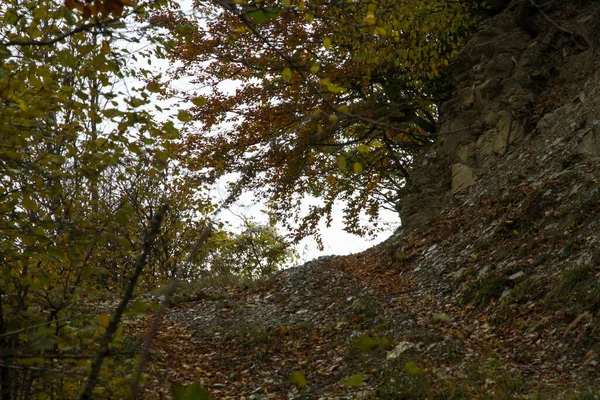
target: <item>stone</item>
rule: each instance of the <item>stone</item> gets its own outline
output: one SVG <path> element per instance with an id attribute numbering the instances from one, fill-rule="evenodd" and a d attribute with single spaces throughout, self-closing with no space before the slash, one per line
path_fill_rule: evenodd
<path id="1" fill-rule="evenodd" d="M 468 192 L 474 181 L 474 176 L 472 168 L 460 163 L 452 165 L 452 178 L 451 191 L 452 195 Z"/>
<path id="2" fill-rule="evenodd" d="M 509 280 L 515 280 L 525 275 L 526 274 L 522 271 L 520 271 L 513 274 L 508 277 Z"/>
<path id="3" fill-rule="evenodd" d="M 510 112 L 504 112 L 497 124 L 498 135 L 494 143 L 494 150 L 497 154 L 504 155 L 507 150 L 509 145 L 514 143 L 523 137 L 523 128 L 520 123 L 513 118 Z"/>
<path id="4" fill-rule="evenodd" d="M 405 352 L 416 347 L 414 344 L 409 342 L 403 341 L 398 344 L 394 349 L 388 352 L 387 351 L 386 358 L 388 360 L 397 358 Z"/>
<path id="5" fill-rule="evenodd" d="M 491 129 L 482 134 L 478 139 L 476 145 L 476 150 L 475 155 L 477 166 L 484 169 L 492 165 L 495 160 L 495 138 L 498 136 L 497 129 Z"/>
<path id="6" fill-rule="evenodd" d="M 577 153 L 582 155 L 587 158 L 600 158 L 600 127 L 594 126 L 594 128 L 586 133 L 579 142 L 577 146 Z"/>
<path id="7" fill-rule="evenodd" d="M 496 261 L 499 261 L 506 258 L 511 255 L 512 247 L 508 245 L 507 246 L 503 246 L 494 251 L 491 255 L 492 259 Z"/>
<path id="8" fill-rule="evenodd" d="M 467 164 L 465 165 L 471 164 L 475 161 L 476 143 L 470 143 L 459 147 L 457 153 L 459 159 L 462 164 Z"/>

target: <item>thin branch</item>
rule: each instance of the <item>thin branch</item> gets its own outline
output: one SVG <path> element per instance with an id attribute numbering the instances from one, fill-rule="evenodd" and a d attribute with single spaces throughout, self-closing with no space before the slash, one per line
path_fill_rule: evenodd
<path id="1" fill-rule="evenodd" d="M 277 55 L 295 69 L 310 90 L 320 97 L 323 102 L 336 114 L 378 126 L 384 127 L 396 131 L 398 130 L 405 131 L 394 124 L 382 122 L 383 118 L 379 120 L 375 120 L 356 114 L 339 110 L 331 100 L 324 96 L 322 92 L 293 59 L 278 48 L 267 38 L 259 32 L 256 26 L 242 13 L 235 9 L 235 3 L 228 2 L 227 0 L 214 0 L 215 3 L 219 5 L 224 9 L 232 13 L 241 20 L 251 32 L 262 42 L 268 47 L 272 49 Z M 436 133 L 431 131 L 431 134 Z"/>
<path id="2" fill-rule="evenodd" d="M 39 327 L 49 325 L 55 323 L 65 321 L 70 319 L 68 318 L 63 318 L 53 321 L 49 321 L 42 323 L 34 325 L 21 329 L 14 331 L 13 331 L 0 335 L 0 338 L 4 337 L 18 334 Z"/>
<path id="3" fill-rule="evenodd" d="M 93 364 L 84 390 L 80 396 L 80 400 L 87 400 L 91 399 L 93 390 L 98 382 L 101 367 L 105 358 L 109 355 L 110 351 L 109 345 L 112 341 L 124 312 L 130 300 L 132 299 L 137 282 L 145 266 L 149 254 L 159 233 L 162 222 L 168 208 L 165 204 L 159 208 L 153 220 L 147 238 L 145 239 L 142 252 L 136 263 L 133 275 L 130 280 L 122 299 L 111 318 L 105 333 L 102 339 L 97 357 Z"/>
<path id="4" fill-rule="evenodd" d="M 6 47 L 12 47 L 16 46 L 20 47 L 43 46 L 50 46 L 55 44 L 58 42 L 81 32 L 88 31 L 93 28 L 100 27 L 104 27 L 112 23 L 117 22 L 131 15 L 137 14 L 141 9 L 156 2 L 158 0 L 154 0 L 146 4 L 141 5 L 135 8 L 129 13 L 124 16 L 120 16 L 112 18 L 84 24 L 70 31 L 65 32 L 62 34 L 51 39 L 41 40 L 12 40 L 2 44 Z"/>

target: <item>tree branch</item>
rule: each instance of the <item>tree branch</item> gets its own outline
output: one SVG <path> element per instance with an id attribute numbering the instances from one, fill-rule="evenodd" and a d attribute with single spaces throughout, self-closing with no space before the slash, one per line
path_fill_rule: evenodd
<path id="1" fill-rule="evenodd" d="M 164 217 L 168 207 L 163 204 L 159 209 L 154 217 L 147 237 L 144 242 L 142 253 L 136 263 L 133 275 L 130 280 L 122 299 L 111 318 L 108 326 L 101 342 L 99 351 L 96 360 L 93 362 L 90 374 L 84 390 L 80 396 L 80 400 L 87 400 L 91 399 L 93 390 L 98 382 L 101 367 L 104 360 L 110 352 L 109 345 L 112 341 L 124 312 L 133 295 L 136 284 L 146 264 L 146 261 L 157 237 Z"/>

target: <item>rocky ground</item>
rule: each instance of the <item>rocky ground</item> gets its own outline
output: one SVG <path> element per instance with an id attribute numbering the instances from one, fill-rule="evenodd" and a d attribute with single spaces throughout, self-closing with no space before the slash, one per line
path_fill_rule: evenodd
<path id="1" fill-rule="evenodd" d="M 440 139 L 426 155 L 416 161 L 412 176 L 414 185 L 406 197 L 402 216 L 405 228 L 380 245 L 353 256 L 321 258 L 304 265 L 275 273 L 270 278 L 248 285 L 234 284 L 187 291 L 188 299 L 171 307 L 154 343 L 144 398 L 169 397 L 170 383 L 201 382 L 215 399 L 563 399 L 600 399 L 600 118 L 600 23 L 600 5 L 590 1 L 547 2 L 544 14 L 538 13 L 539 30 L 531 32 L 517 25 L 519 2 L 513 1 L 470 41 L 449 70 L 456 92 L 442 107 Z M 135 327 L 142 336 L 144 324 Z"/>

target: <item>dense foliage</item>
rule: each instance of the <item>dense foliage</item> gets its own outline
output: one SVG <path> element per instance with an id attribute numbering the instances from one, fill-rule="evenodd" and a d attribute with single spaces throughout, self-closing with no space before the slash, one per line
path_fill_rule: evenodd
<path id="1" fill-rule="evenodd" d="M 154 245 L 148 253 L 136 291 L 140 293 L 176 275 L 187 279 L 212 268 L 210 260 L 185 261 L 214 207 L 202 187 L 187 178 L 174 159 L 173 149 L 180 135 L 172 121 L 157 122 L 150 101 L 154 85 L 132 81 L 133 76 L 152 82 L 152 72 L 135 61 L 155 57 L 159 49 L 129 51 L 144 34 L 142 20 L 147 9 L 163 6 L 158 3 L 134 6 L 126 2 L 89 3 L 44 1 L 26 2 L 16 1 L 0 4 L 0 172 L 0 397 L 4 400 L 41 394 L 42 398 L 69 398 L 77 395 L 109 325 L 107 310 L 94 305 L 102 298 L 117 302 L 130 286 L 145 245 L 152 239 Z M 259 275 L 275 268 L 275 262 L 287 260 L 291 250 L 272 229 L 261 228 L 271 236 L 240 237 L 215 227 L 215 238 L 203 246 L 205 252 L 235 252 L 244 245 L 253 244 L 258 254 L 245 254 L 238 267 L 247 275 Z M 95 387 L 108 397 L 123 398 L 127 389 L 122 380 L 133 364 L 111 359 L 105 361 L 101 375 L 112 378 Z M 159 231 L 150 235 L 150 227 L 162 206 L 168 206 Z M 111 337 L 111 352 L 120 353 L 124 339 L 119 329 Z"/>
<path id="2" fill-rule="evenodd" d="M 80 1 L 33 1 L 7 0 L 0 5 L 0 399 L 26 398 L 126 398 L 136 381 L 136 362 L 120 325 L 124 314 L 144 313 L 148 305 L 133 299 L 138 295 L 177 277 L 191 282 L 213 274 L 251 279 L 270 273 L 294 258 L 290 246 L 273 227 L 247 222 L 242 233 L 232 233 L 211 221 L 219 208 L 210 197 L 210 188 L 218 179 L 236 174 L 227 206 L 245 190 L 255 190 L 267 199 L 273 218 L 296 231 L 298 237 L 314 232 L 320 217 L 330 218 L 334 201 L 347 201 L 347 230 L 359 233 L 358 217 L 363 211 L 375 218 L 381 205 L 396 207 L 412 156 L 433 140 L 437 103 L 445 94 L 440 74 L 460 46 L 471 22 L 460 1 L 302 2 L 287 0 L 271 3 L 194 2 L 195 13 L 186 14 L 168 0 L 136 4 L 128 0 Z M 173 63 L 169 78 L 191 77 L 202 90 L 175 92 L 146 62 L 167 57 Z M 303 198 L 310 195 L 323 199 L 322 206 L 312 207 L 298 227 L 293 224 Z M 153 100 L 158 96 L 164 100 L 182 99 L 190 103 L 174 112 L 175 120 Z M 222 88 L 227 81 L 237 85 L 231 92 Z"/>

